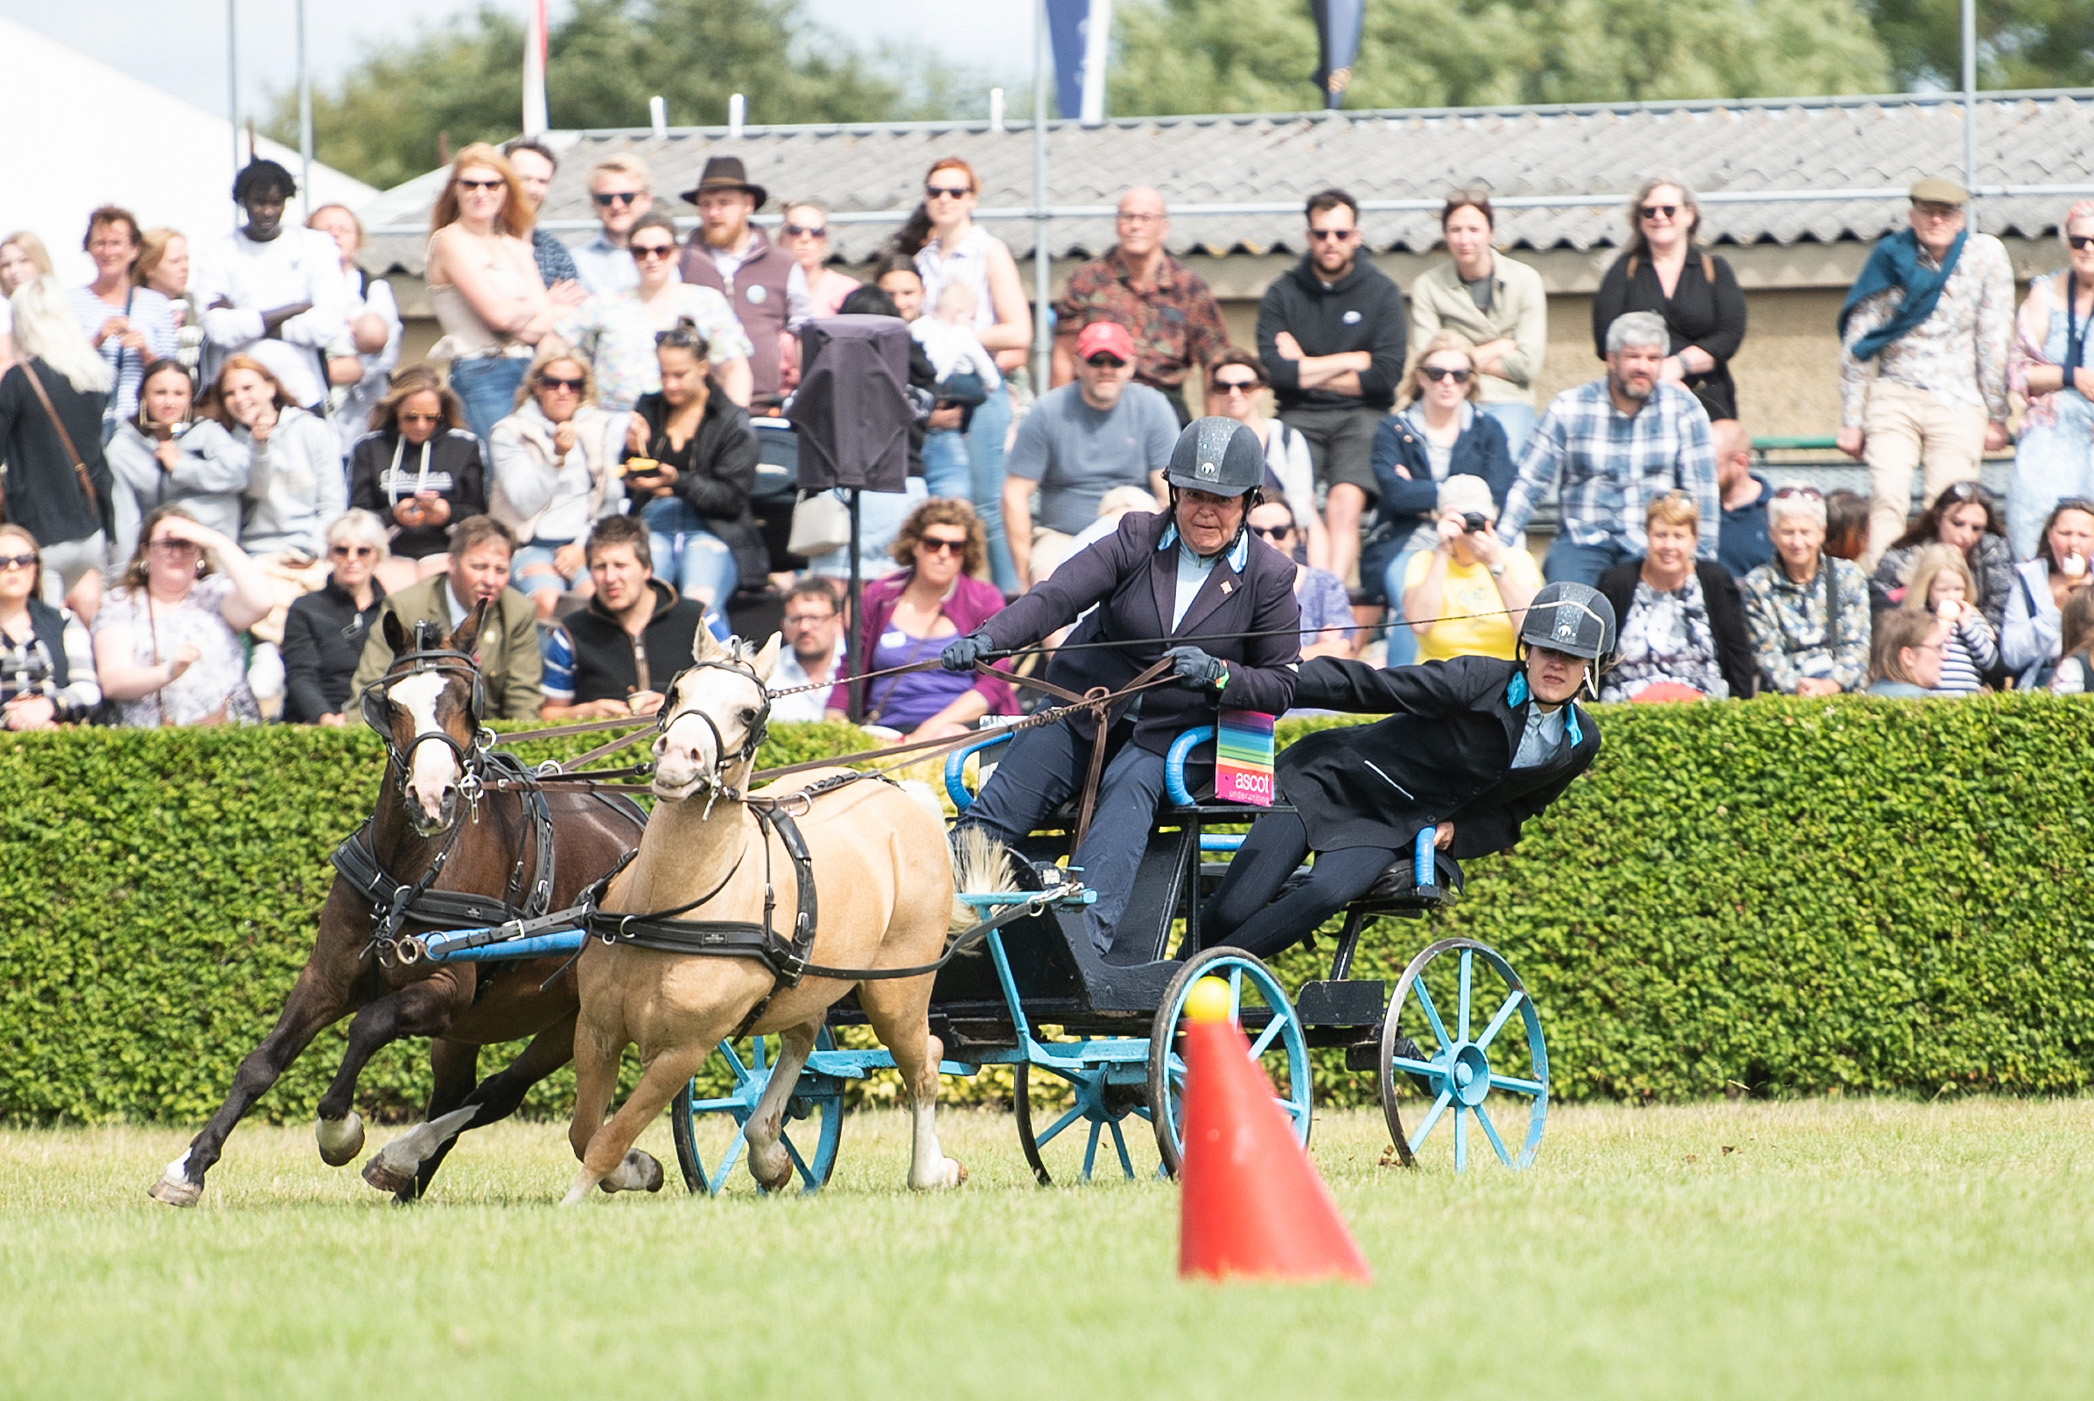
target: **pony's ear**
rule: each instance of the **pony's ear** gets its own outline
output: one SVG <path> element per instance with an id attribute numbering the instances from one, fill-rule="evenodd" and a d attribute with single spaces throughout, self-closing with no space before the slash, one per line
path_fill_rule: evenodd
<path id="1" fill-rule="evenodd" d="M 388 608 L 383 613 L 381 629 L 385 641 L 395 657 L 409 649 L 407 634 L 398 614 Z"/>
<path id="2" fill-rule="evenodd" d="M 773 632 L 766 644 L 753 660 L 753 668 L 759 679 L 767 683 L 771 677 L 779 656 L 782 643 L 781 633 Z"/>
<path id="3" fill-rule="evenodd" d="M 726 649 L 715 639 L 708 626 L 702 620 L 696 630 L 691 650 L 693 660 L 700 662 L 718 659 L 726 654 Z"/>
<path id="4" fill-rule="evenodd" d="M 484 621 L 492 605 L 492 600 L 480 599 L 466 619 L 444 644 L 449 650 L 471 654 Z"/>

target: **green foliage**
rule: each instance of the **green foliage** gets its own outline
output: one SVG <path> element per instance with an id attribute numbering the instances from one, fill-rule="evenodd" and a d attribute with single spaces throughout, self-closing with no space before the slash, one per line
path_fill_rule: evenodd
<path id="1" fill-rule="evenodd" d="M 1653 6 L 1633 0 L 1453 0 L 1389 0 L 1369 7 L 1346 105 L 1355 108 L 1447 106 L 1875 92 L 1889 83 L 1886 57 L 1853 0 L 1718 0 L 1694 6 Z M 1109 108 L 1114 115 L 1295 110 L 1321 105 L 1309 76 L 1317 65 L 1316 36 L 1307 5 L 1248 8 L 1221 0 L 1128 0 L 1118 9 Z"/>
<path id="2" fill-rule="evenodd" d="M 730 93 L 744 93 L 753 122 L 826 122 L 884 120 L 918 115 L 926 102 L 942 109 L 959 99 L 952 68 L 928 56 L 890 50 L 869 57 L 820 32 L 804 18 L 799 0 L 582 0 L 548 33 L 548 115 L 555 129 L 645 126 L 650 96 L 664 96 L 672 123 L 724 124 Z M 519 127 L 523 30 L 517 18 L 489 7 L 369 54 L 333 91 L 315 92 L 315 147 L 319 159 L 384 189 L 437 166 L 440 134 L 447 134 L 453 152 L 473 140 L 504 141 Z M 296 142 L 296 94 L 279 96 L 271 133 Z"/>
<path id="3" fill-rule="evenodd" d="M 2094 804 L 2070 757 L 2094 743 L 2094 709 L 2076 700 L 2012 696 L 1952 703 L 1762 700 L 1740 705 L 1603 709 L 1604 753 L 1511 854 L 1471 863 L 1468 898 L 1426 923 L 1393 920 L 1367 934 L 1355 975 L 1389 980 L 1433 937 L 1469 934 L 1504 952 L 1539 1001 L 1558 1098 L 1683 1099 L 1716 1094 L 1935 1093 L 1944 1086 L 2023 1093 L 2072 1093 L 2094 1084 L 2094 947 L 2084 894 L 2094 867 Z M 369 812 L 379 785 L 380 746 L 358 729 L 35 733 L 0 741 L 0 1045 L 0 1119 L 196 1123 L 216 1105 L 238 1060 L 268 1028 L 305 956 L 331 874 L 326 853 Z M 427 1090 L 424 1047 L 392 1048 L 364 1076 L 362 1107 L 381 1117 L 412 1112 Z M 341 1054 L 339 1026 L 317 1041 L 256 1112 L 273 1119 L 304 1119 Z M 762 756 L 768 766 L 862 746 L 856 730 L 826 725 L 780 727 Z M 1338 1101 L 1370 1102 L 1371 1080 L 1326 1067 L 1321 1088 Z M 1329 944 L 1281 960 L 1289 983 L 1322 975 Z M 555 1079 L 530 1102 L 532 1112 L 564 1115 L 569 1081 Z M 948 1084 L 952 1099 L 995 1099 L 997 1084 Z M 533 760 L 589 747 L 587 736 L 530 750 Z M 1284 725 L 1283 742 L 1304 732 L 1328 721 Z"/>
<path id="4" fill-rule="evenodd" d="M 1976 9 L 1979 84 L 1983 88 L 2030 88 L 2094 84 L 2094 9 L 2076 0 L 1987 0 Z M 1961 29 L 1959 0 L 1868 0 L 1865 8 L 1902 87 L 1961 87 Z"/>

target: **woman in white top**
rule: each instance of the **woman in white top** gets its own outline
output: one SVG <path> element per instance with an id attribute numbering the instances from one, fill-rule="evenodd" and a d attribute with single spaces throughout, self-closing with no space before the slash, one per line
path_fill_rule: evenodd
<path id="1" fill-rule="evenodd" d="M 537 360 L 526 375 L 516 412 L 496 425 L 492 438 L 488 514 L 510 528 L 520 543 L 512 558 L 511 585 L 532 599 L 542 620 L 550 621 L 563 594 L 591 597 L 594 588 L 586 568 L 585 542 L 597 519 L 620 512 L 626 497 L 619 469 L 630 415 L 598 406 L 594 375 L 582 358 L 558 351 Z"/>
<path id="2" fill-rule="evenodd" d="M 403 325 L 392 288 L 385 280 L 371 279 L 354 261 L 365 238 L 361 223 L 347 207 L 334 203 L 312 211 L 306 227 L 328 234 L 340 249 L 342 271 L 347 292 L 347 344 L 329 355 L 330 415 L 336 425 L 345 459 L 365 430 L 373 407 L 386 392 L 388 375 L 400 358 Z"/>
<path id="3" fill-rule="evenodd" d="M 97 276 L 91 284 L 71 290 L 71 301 L 82 330 L 112 371 L 116 383 L 104 412 L 102 440 L 106 445 L 116 433 L 117 424 L 137 413 L 139 383 L 147 366 L 176 352 L 177 338 L 168 299 L 148 288 L 134 285 L 132 271 L 141 254 L 140 230 L 132 213 L 112 205 L 93 210 L 82 246 L 96 264 Z"/>
<path id="4" fill-rule="evenodd" d="M 638 284 L 597 292 L 557 328 L 559 338 L 585 354 L 592 365 L 604 408 L 617 414 L 629 411 L 641 395 L 660 392 L 661 382 L 655 337 L 689 319 L 708 343 L 715 382 L 732 402 L 746 409 L 753 389 L 752 344 L 730 305 L 717 289 L 682 282 L 677 267 L 680 246 L 672 218 L 652 211 L 634 223 L 626 247 L 636 264 Z"/>
<path id="5" fill-rule="evenodd" d="M 117 724 L 130 727 L 251 722 L 261 717 L 247 681 L 238 633 L 253 626 L 268 611 L 268 580 L 231 539 L 192 520 L 180 505 L 167 505 L 148 515 L 121 582 L 105 599 L 92 627 L 95 664 L 103 694 L 117 706 Z"/>
<path id="6" fill-rule="evenodd" d="M 476 142 L 460 152 L 433 209 L 425 276 L 432 306 L 445 335 L 431 351 L 431 358 L 451 360 L 449 382 L 463 403 L 469 427 L 485 443 L 495 423 L 508 414 L 535 348 L 585 295 L 575 286 L 547 293 L 528 238 L 534 218 L 511 166 L 492 145 Z"/>
<path id="7" fill-rule="evenodd" d="M 1415 278 L 1409 290 L 1413 355 L 1442 330 L 1456 330 L 1473 343 L 1472 357 L 1479 379 L 1478 408 L 1496 419 L 1505 430 L 1509 451 L 1516 461 L 1537 423 L 1534 385 L 1541 372 L 1547 345 L 1547 302 L 1542 280 L 1535 270 L 1494 250 L 1494 211 L 1487 193 L 1469 188 L 1452 193 L 1445 202 L 1441 217 L 1444 243 L 1452 259 Z"/>
<path id="8" fill-rule="evenodd" d="M 1297 431 L 1263 413 L 1260 395 L 1269 382 L 1261 361 L 1249 351 L 1231 347 L 1216 358 L 1206 371 L 1206 414 L 1232 418 L 1250 427 L 1264 446 L 1267 477 L 1277 485 L 1297 523 L 1306 523 L 1304 532 L 1308 567 L 1328 571 L 1329 541 L 1321 514 L 1317 509 L 1312 463 L 1306 439 Z"/>
<path id="9" fill-rule="evenodd" d="M 947 284 L 962 281 L 976 296 L 975 328 L 982 345 L 994 354 L 1007 379 L 1022 377 L 1033 335 L 1032 316 L 1012 254 L 1004 243 L 973 223 L 971 214 L 978 201 L 979 183 L 970 165 L 954 156 L 935 161 L 925 177 L 924 203 L 900 235 L 903 249 L 911 253 L 923 282 L 925 307 L 934 307 Z M 1006 438 L 1015 412 L 1009 384 L 974 410 L 966 434 L 972 481 L 972 501 L 986 531 L 992 576 L 1007 592 L 1017 587 L 1001 514 Z"/>

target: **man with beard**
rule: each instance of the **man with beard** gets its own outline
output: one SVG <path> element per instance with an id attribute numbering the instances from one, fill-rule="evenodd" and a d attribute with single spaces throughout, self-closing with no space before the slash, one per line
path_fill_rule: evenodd
<path id="1" fill-rule="evenodd" d="M 707 161 L 697 186 L 683 193 L 682 199 L 699 207 L 702 225 L 688 239 L 679 268 L 683 282 L 716 289 L 725 296 L 755 349 L 750 361 L 754 381 L 750 412 L 765 413 L 780 402 L 782 335 L 811 316 L 812 308 L 804 271 L 790 254 L 772 243 L 749 220 L 768 198 L 765 189 L 748 181 L 740 158 L 715 156 Z"/>
<path id="2" fill-rule="evenodd" d="M 1708 415 L 1691 392 L 1658 378 L 1670 339 L 1662 317 L 1637 311 L 1617 318 L 1608 329 L 1605 378 L 1564 391 L 1553 400 L 1527 445 L 1496 529 L 1501 543 L 1513 544 L 1539 501 L 1561 482 L 1559 532 L 1544 561 L 1544 579 L 1594 585 L 1608 568 L 1644 557 L 1646 507 L 1653 498 L 1676 489 L 1691 493 L 1699 506 L 1698 557 L 1715 561 L 1722 516 Z"/>

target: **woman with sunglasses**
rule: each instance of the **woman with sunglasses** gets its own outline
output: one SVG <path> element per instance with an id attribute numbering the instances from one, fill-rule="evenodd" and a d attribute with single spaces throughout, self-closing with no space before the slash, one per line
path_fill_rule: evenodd
<path id="1" fill-rule="evenodd" d="M 1738 418 L 1736 392 L 1728 367 L 1746 335 L 1746 302 L 1726 260 L 1700 250 L 1700 210 L 1694 191 L 1678 175 L 1664 174 L 1645 180 L 1626 210 L 1630 233 L 1627 248 L 1606 273 L 1591 305 L 1595 351 L 1605 359 L 1607 331 L 1617 317 L 1629 312 L 1654 312 L 1663 318 L 1670 334 L 1669 352 L 1660 366 L 1663 380 L 1681 384 L 1699 398 L 1712 421 Z"/>
<path id="2" fill-rule="evenodd" d="M 733 310 L 720 291 L 683 282 L 676 271 L 680 248 L 672 218 L 652 211 L 635 221 L 626 245 L 638 271 L 636 284 L 595 294 L 558 328 L 560 337 L 587 356 L 595 369 L 599 399 L 608 413 L 627 413 L 642 395 L 658 392 L 661 384 L 655 350 L 656 335 L 688 321 L 710 347 L 714 378 L 727 398 L 746 409 L 752 392 L 751 345 Z"/>
<path id="3" fill-rule="evenodd" d="M 488 498 L 481 440 L 466 430 L 459 400 L 432 367 L 417 363 L 392 374 L 386 394 L 370 409 L 370 431 L 357 440 L 351 455 L 349 505 L 372 513 L 388 523 L 390 554 L 379 575 L 390 590 L 406 589 L 420 578 L 447 571 L 453 523 L 483 513 Z"/>
<path id="4" fill-rule="evenodd" d="M 269 611 L 274 600 L 268 577 L 229 537 L 197 523 L 179 504 L 160 507 L 147 516 L 121 582 L 105 597 L 92 625 L 96 669 L 106 698 L 115 703 L 115 723 L 122 726 L 211 725 L 260 720 L 259 706 L 247 680 L 245 657 L 238 634 L 255 626 Z"/>
<path id="5" fill-rule="evenodd" d="M 558 352 L 535 361 L 520 391 L 517 411 L 496 426 L 491 444 L 493 469 L 488 514 L 510 528 L 521 543 L 512 558 L 511 585 L 532 600 L 542 621 L 551 621 L 561 597 L 569 592 L 584 600 L 595 592 L 587 567 L 586 540 L 597 519 L 620 512 L 627 496 L 618 471 L 628 424 L 627 414 L 606 412 L 597 402 L 596 385 L 585 360 Z"/>
<path id="6" fill-rule="evenodd" d="M 331 524 L 326 533 L 330 574 L 324 587 L 295 601 L 288 612 L 282 652 L 286 675 L 286 694 L 282 719 L 288 723 L 342 726 L 349 707 L 354 673 L 387 594 L 376 573 L 388 556 L 387 527 L 374 512 L 352 508 Z"/>
<path id="7" fill-rule="evenodd" d="M 2069 256 L 2067 268 L 2034 280 L 2017 316 L 2015 341 L 2008 362 L 2009 388 L 2028 401 L 2007 495 L 2007 533 L 2015 560 L 2031 558 L 2038 551 L 2040 523 L 2058 500 L 2070 496 L 2094 497 L 2094 358 L 2089 358 L 2088 331 L 2094 323 L 2094 199 L 2074 202 L 2058 229 Z"/>
<path id="8" fill-rule="evenodd" d="M 995 356 L 1007 384 L 974 410 L 965 434 L 972 477 L 970 496 L 986 533 L 991 571 L 999 586 L 1015 590 L 1018 580 L 1009 554 L 1002 512 L 1005 440 L 1014 413 L 1011 378 L 1023 378 L 1033 331 L 1031 309 L 1009 247 L 972 222 L 971 214 L 978 201 L 979 183 L 970 165 L 954 156 L 935 161 L 925 177 L 923 202 L 897 236 L 898 250 L 912 256 L 923 282 L 925 308 L 934 307 L 948 283 L 963 282 L 975 296 L 974 328 L 983 346 Z"/>
<path id="9" fill-rule="evenodd" d="M 2042 683 L 2042 673 L 2061 656 L 2062 613 L 2094 578 L 2094 498 L 2072 497 L 2059 501 L 2045 520 L 2037 557 L 2018 565 L 2001 635 L 2002 663 L 2009 672 L 2018 676 L 2023 689 Z"/>
<path id="10" fill-rule="evenodd" d="M 101 699 L 88 632 L 69 611 L 49 605 L 37 597 L 40 571 L 39 549 L 33 535 L 17 524 L 0 525 L 0 725 L 11 731 L 52 728 L 59 725 L 86 722 Z"/>
<path id="11" fill-rule="evenodd" d="M 806 200 L 785 204 L 777 243 L 794 258 L 806 286 L 813 317 L 827 317 L 839 314 L 843 300 L 863 284 L 826 264 L 830 254 L 827 236 L 827 212 L 822 205 Z M 781 390 L 789 393 L 799 382 L 799 350 L 797 334 L 790 328 L 780 333 Z"/>
<path id="12" fill-rule="evenodd" d="M 1232 418 L 1255 432 L 1265 451 L 1265 493 L 1268 500 L 1284 497 L 1296 524 L 1297 538 L 1305 543 L 1306 563 L 1313 569 L 1328 570 L 1329 542 L 1321 514 L 1317 509 L 1312 461 L 1307 440 L 1298 430 L 1264 414 L 1261 392 L 1270 384 L 1262 362 L 1248 350 L 1231 347 L 1218 354 L 1206 371 L 1206 415 Z"/>
<path id="13" fill-rule="evenodd" d="M 918 505 L 904 522 L 890 553 L 902 569 L 865 584 L 857 651 L 862 670 L 878 671 L 939 658 L 947 643 L 978 628 L 1004 607 L 1002 592 L 986 579 L 986 541 L 977 515 L 967 502 L 937 497 Z M 928 670 L 862 682 L 865 723 L 898 732 L 903 740 L 925 740 L 963 733 L 985 714 L 1017 715 L 1013 689 L 1005 681 L 972 673 Z M 844 675 L 829 695 L 827 719 L 848 719 L 854 684 Z"/>
<path id="14" fill-rule="evenodd" d="M 1858 564 L 1823 553 L 1828 519 L 1822 493 L 1814 487 L 1790 482 L 1777 488 L 1768 505 L 1769 531 L 1777 554 L 1774 560 L 1751 571 L 1743 582 L 1746 616 L 1761 677 L 1768 690 L 1805 697 L 1818 697 L 1860 690 L 1867 682 L 1871 651 L 1871 622 L 1867 578 Z"/>
<path id="15" fill-rule="evenodd" d="M 180 501 L 198 521 L 229 536 L 238 536 L 244 503 L 243 492 L 250 480 L 250 456 L 217 420 L 196 416 L 193 386 L 187 371 L 173 357 L 154 362 L 139 381 L 139 412 L 124 421 L 106 451 L 115 484 L 115 555 L 126 558 L 132 553 L 141 519 L 159 506 Z"/>
<path id="16" fill-rule="evenodd" d="M 1305 661 L 1321 655 L 1351 659 L 1356 653 L 1350 595 L 1344 583 L 1327 570 L 1297 564 L 1293 586 L 1301 623 L 1301 658 Z M 1300 534 L 1297 517 L 1284 498 L 1271 495 L 1254 506 L 1247 516 L 1247 529 L 1291 561 L 1296 560 Z"/>
<path id="17" fill-rule="evenodd" d="M 710 385 L 709 345 L 693 324 L 685 322 L 655 337 L 660 390 L 640 397 L 629 420 L 622 467 L 626 492 L 650 532 L 650 552 L 657 574 L 687 596 L 724 610 L 739 581 L 761 588 L 769 570 L 769 553 L 749 505 L 758 459 L 757 443 L 747 413 Z"/>
<path id="18" fill-rule="evenodd" d="M 1419 555 L 1442 547 L 1440 485 L 1456 476 L 1480 479 L 1487 487 L 1495 518 L 1515 475 L 1503 424 L 1480 409 L 1482 386 L 1474 349 L 1462 332 L 1443 328 L 1425 343 L 1399 394 L 1399 409 L 1377 427 L 1371 460 L 1379 497 L 1360 550 L 1360 580 L 1369 593 L 1400 613 L 1412 561 Z M 1416 659 L 1414 630 L 1406 627 L 1389 628 L 1387 665 L 1405 665 Z"/>
<path id="19" fill-rule="evenodd" d="M 2014 564 L 1997 512 L 1988 493 L 1977 482 L 1952 483 L 1882 557 L 1870 579 L 1872 612 L 1879 614 L 1903 603 L 1918 554 L 1930 544 L 1954 546 L 1963 556 L 1976 587 L 1971 601 L 1996 633 L 2003 627 L 2008 601 L 2014 589 Z"/>
<path id="20" fill-rule="evenodd" d="M 444 335 L 429 353 L 431 360 L 450 360 L 449 381 L 463 404 L 467 426 L 484 442 L 498 421 L 512 410 L 515 392 L 538 344 L 586 296 L 579 287 L 565 285 L 547 292 L 528 238 L 535 219 L 513 168 L 494 146 L 476 141 L 459 152 L 430 216 L 432 229 L 424 274 L 431 304 Z"/>

